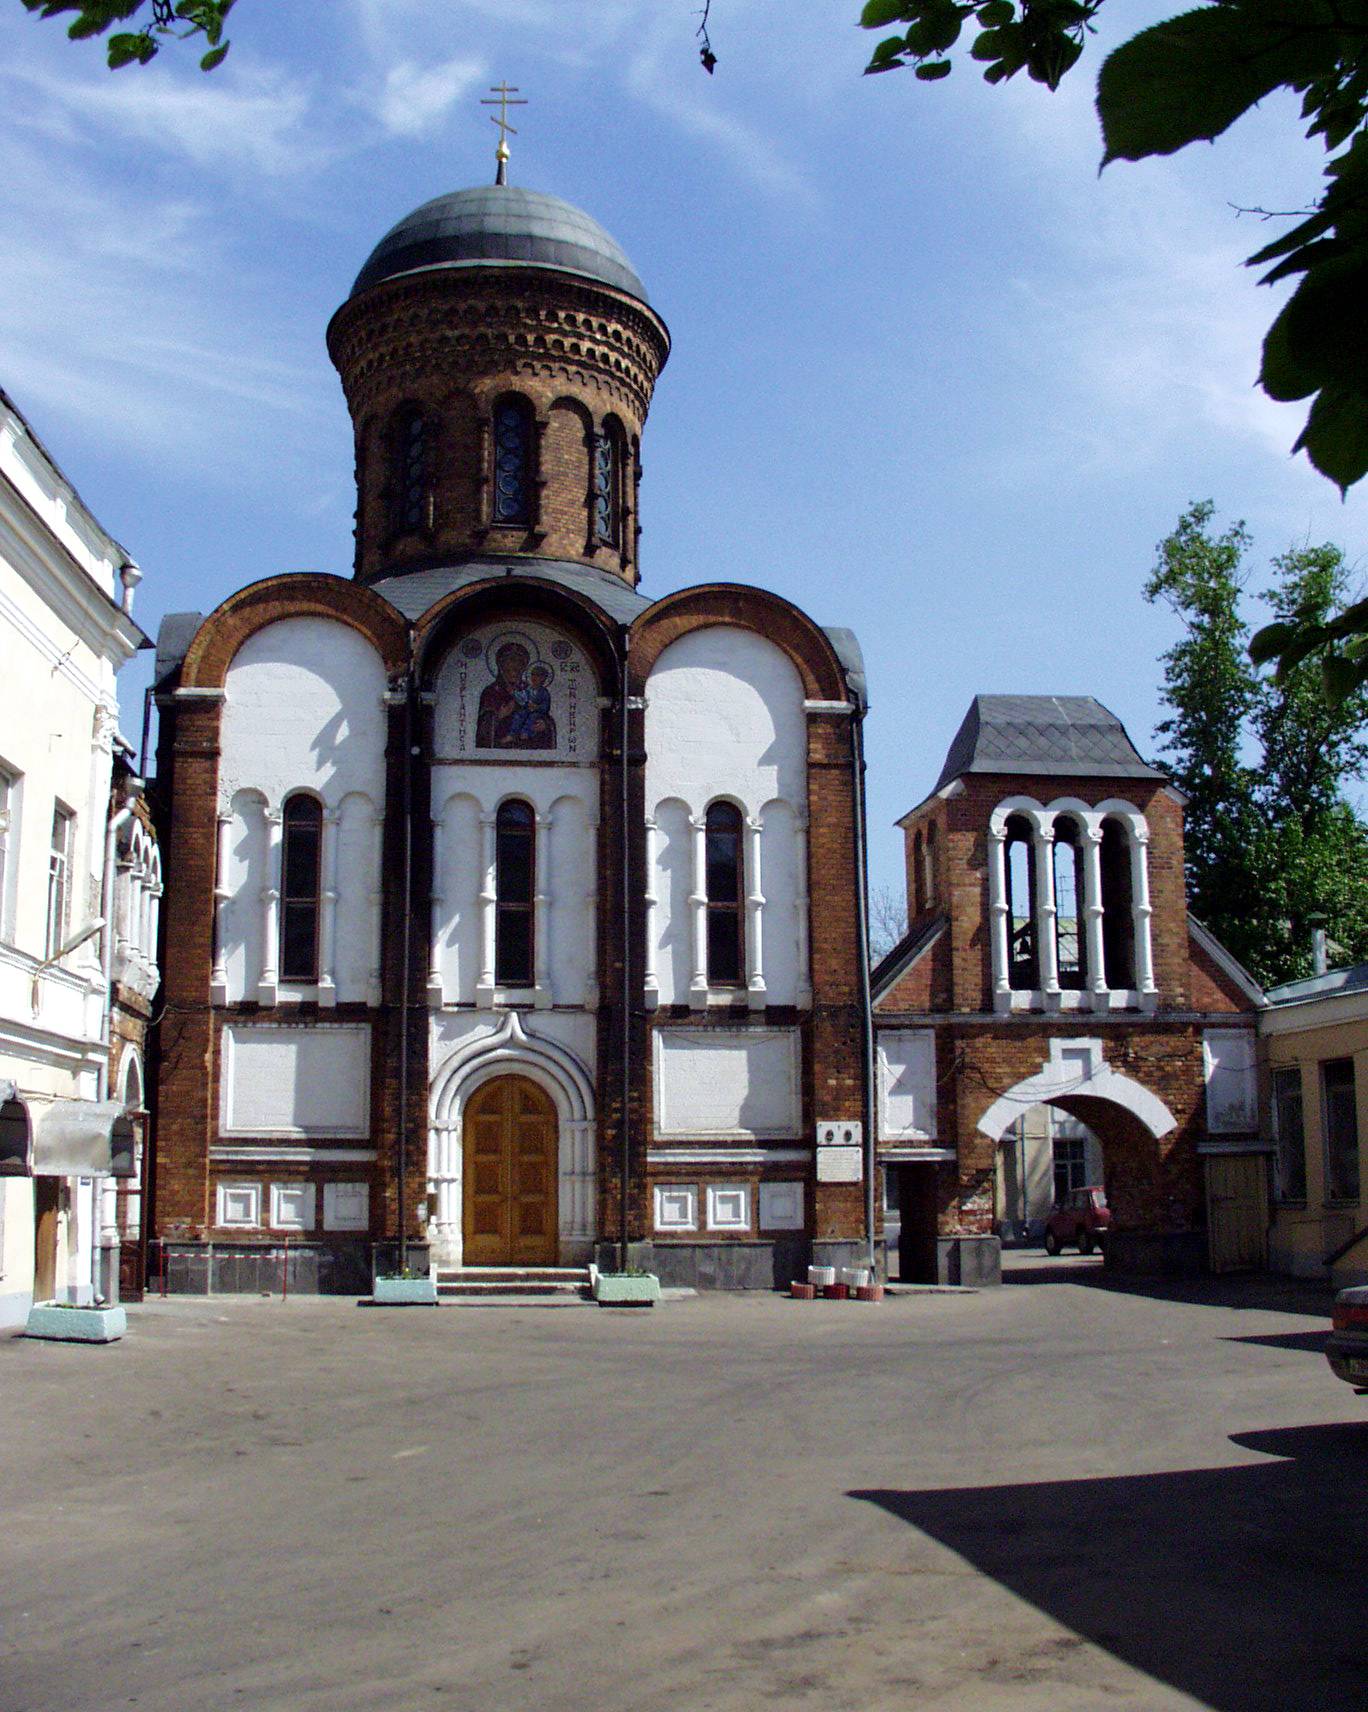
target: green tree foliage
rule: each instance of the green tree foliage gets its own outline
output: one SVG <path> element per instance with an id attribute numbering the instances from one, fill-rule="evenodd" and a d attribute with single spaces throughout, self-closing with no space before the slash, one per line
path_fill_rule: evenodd
<path id="1" fill-rule="evenodd" d="M 114 25 L 134 20 L 142 12 L 141 29 L 111 33 L 106 44 L 108 65 L 112 70 L 128 64 L 147 64 L 158 52 L 164 40 L 203 37 L 208 49 L 200 59 L 201 70 L 211 71 L 225 59 L 230 44 L 222 39 L 223 26 L 235 0 L 158 0 L 22 0 L 27 9 L 45 19 L 68 12 L 77 14 L 67 33 L 74 40 L 106 35 Z"/>
<path id="2" fill-rule="evenodd" d="M 1161 546 L 1144 595 L 1168 603 L 1183 622 L 1184 635 L 1162 658 L 1167 716 L 1157 727 L 1170 776 L 1189 798 L 1185 817 L 1188 894 L 1193 910 L 1264 983 L 1310 973 L 1311 921 L 1324 915 L 1340 961 L 1368 961 L 1368 831 L 1346 794 L 1368 765 L 1368 693 L 1360 689 L 1332 703 L 1320 670 L 1308 659 L 1272 679 L 1258 677 L 1250 667 L 1241 598 L 1247 584 L 1248 535 L 1240 523 L 1217 535 L 1212 530 L 1213 506 L 1194 504 Z M 1349 578 L 1340 549 L 1329 545 L 1291 549 L 1273 561 L 1274 583 L 1263 595 L 1279 616 L 1300 611 L 1323 617 L 1347 596 Z"/>
<path id="3" fill-rule="evenodd" d="M 1267 283 L 1296 279 L 1296 288 L 1265 336 L 1259 383 L 1277 401 L 1311 400 L 1306 424 L 1294 446 L 1343 491 L 1368 474 L 1368 146 L 1368 0 L 1211 0 L 1142 30 L 1103 60 L 1096 89 L 1104 164 L 1172 153 L 1194 142 L 1213 140 L 1267 96 L 1282 88 L 1298 95 L 1307 137 L 1328 150 L 1323 192 L 1304 218 L 1248 259 Z M 1052 89 L 1079 59 L 1105 0 L 867 0 L 859 21 L 868 30 L 895 28 L 876 47 L 866 71 L 878 74 L 911 65 L 919 79 L 936 82 L 952 71 L 951 51 L 970 33 L 969 53 L 990 83 L 1002 82 L 1021 71 Z M 1368 683 L 1368 601 L 1338 613 L 1292 613 L 1254 638 L 1255 658 L 1291 672 L 1312 655 L 1320 661 L 1332 702 Z"/>

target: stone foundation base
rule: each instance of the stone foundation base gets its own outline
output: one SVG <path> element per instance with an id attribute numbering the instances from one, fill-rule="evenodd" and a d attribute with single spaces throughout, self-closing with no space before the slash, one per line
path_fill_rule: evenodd
<path id="1" fill-rule="evenodd" d="M 990 1287 L 1002 1285 L 1001 1240 L 995 1235 L 963 1235 L 937 1238 L 937 1284 L 967 1287 Z"/>
<path id="2" fill-rule="evenodd" d="M 304 1294 L 370 1296 L 374 1275 L 398 1270 L 399 1246 L 395 1241 L 373 1243 L 363 1236 L 351 1241 L 270 1243 L 166 1242 L 165 1247 L 166 1292 L 177 1294 L 281 1294 L 283 1289 Z M 154 1299 L 162 1290 L 162 1246 L 155 1243 L 150 1248 L 146 1296 Z M 423 1274 L 430 1264 L 428 1246 L 420 1241 L 408 1244 L 408 1269 Z"/>
<path id="3" fill-rule="evenodd" d="M 663 1285 L 708 1290 L 788 1290 L 794 1279 L 806 1280 L 808 1264 L 848 1267 L 867 1265 L 867 1249 L 863 1240 L 817 1241 L 798 1236 L 757 1241 L 701 1242 L 641 1242 L 629 1244 L 628 1264 L 656 1274 Z M 616 1271 L 618 1261 L 617 1245 L 600 1242 L 594 1259 L 603 1270 Z M 887 1275 L 882 1241 L 876 1247 L 878 1279 Z"/>

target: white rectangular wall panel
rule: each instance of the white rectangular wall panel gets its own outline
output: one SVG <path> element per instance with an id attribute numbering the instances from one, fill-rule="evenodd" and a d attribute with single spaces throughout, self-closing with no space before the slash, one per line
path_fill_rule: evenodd
<path id="1" fill-rule="evenodd" d="M 216 1190 L 216 1224 L 222 1227 L 259 1228 L 261 1224 L 261 1189 L 259 1184 L 250 1183 L 244 1184 L 218 1183 Z"/>
<path id="2" fill-rule="evenodd" d="M 692 1232 L 698 1228 L 698 1191 L 695 1185 L 657 1185 L 654 1191 L 655 1229 L 660 1232 Z"/>
<path id="3" fill-rule="evenodd" d="M 370 1025 L 248 1025 L 226 1027 L 222 1039 L 221 1134 L 227 1136 L 367 1139 L 369 1134 Z"/>
<path id="4" fill-rule="evenodd" d="M 790 1230 L 801 1230 L 805 1228 L 805 1185 L 801 1182 L 762 1182 L 759 1187 L 759 1224 L 761 1231 Z"/>
<path id="5" fill-rule="evenodd" d="M 880 1030 L 877 1035 L 878 1134 L 883 1141 L 927 1141 L 937 1135 L 937 1117 L 934 1031 L 928 1029 Z"/>
<path id="6" fill-rule="evenodd" d="M 749 1232 L 751 1227 L 750 1206 L 750 1188 L 746 1185 L 709 1185 L 706 1190 L 707 1230 L 719 1232 Z"/>
<path id="7" fill-rule="evenodd" d="M 311 1231 L 315 1223 L 315 1186 L 311 1183 L 273 1183 L 270 1187 L 270 1226 L 274 1229 L 292 1231 Z"/>
<path id="8" fill-rule="evenodd" d="M 328 1231 L 363 1231 L 369 1228 L 369 1186 L 365 1183 L 344 1183 L 333 1182 L 324 1184 L 323 1228 Z"/>
<path id="9" fill-rule="evenodd" d="M 661 1029 L 655 1032 L 656 1138 L 734 1138 L 782 1139 L 797 1137 L 801 1121 L 799 1033 L 796 1029 Z"/>
<path id="10" fill-rule="evenodd" d="M 1210 1134 L 1249 1133 L 1258 1127 L 1255 1063 L 1255 1035 L 1251 1030 L 1207 1030 L 1203 1038 L 1206 1086 L 1207 1127 Z"/>

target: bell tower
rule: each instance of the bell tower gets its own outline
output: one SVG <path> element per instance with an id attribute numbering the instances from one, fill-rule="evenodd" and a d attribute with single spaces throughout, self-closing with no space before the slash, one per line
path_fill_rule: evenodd
<path id="1" fill-rule="evenodd" d="M 569 560 L 606 570 L 634 587 L 638 579 L 640 440 L 656 379 L 669 353 L 669 334 L 622 250 L 590 216 L 556 198 L 499 182 L 439 196 L 405 216 L 377 245 L 327 330 L 329 354 L 338 369 L 354 425 L 357 492 L 355 577 L 364 582 L 481 557 Z"/>

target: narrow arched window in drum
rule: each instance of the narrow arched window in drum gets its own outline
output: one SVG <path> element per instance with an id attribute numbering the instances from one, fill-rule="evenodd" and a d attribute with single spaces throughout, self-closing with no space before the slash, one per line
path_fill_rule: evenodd
<path id="1" fill-rule="evenodd" d="M 433 434 L 431 424 L 417 405 L 409 404 L 401 407 L 393 421 L 390 434 L 391 468 L 389 488 L 391 529 L 396 534 L 426 529 L 429 525 L 432 488 Z"/>
<path id="2" fill-rule="evenodd" d="M 525 525 L 532 521 L 532 473 L 533 413 L 527 400 L 517 395 L 508 395 L 497 401 L 493 413 L 493 490 L 492 521 L 497 525 Z"/>

